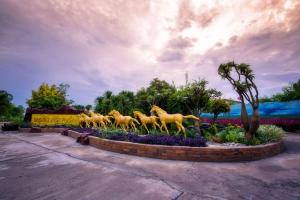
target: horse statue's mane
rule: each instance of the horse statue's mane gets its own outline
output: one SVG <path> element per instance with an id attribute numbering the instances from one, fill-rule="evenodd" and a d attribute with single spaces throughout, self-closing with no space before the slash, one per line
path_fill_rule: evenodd
<path id="1" fill-rule="evenodd" d="M 164 113 L 168 113 L 166 111 L 159 107 L 155 105 L 151 108 L 157 109 L 158 111 Z"/>

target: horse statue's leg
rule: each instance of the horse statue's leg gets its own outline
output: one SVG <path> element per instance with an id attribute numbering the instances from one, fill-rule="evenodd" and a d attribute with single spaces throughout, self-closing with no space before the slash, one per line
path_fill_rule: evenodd
<path id="1" fill-rule="evenodd" d="M 126 130 L 125 125 L 124 124 L 120 124 L 121 130 L 122 128 L 125 132 Z"/>
<path id="2" fill-rule="evenodd" d="M 160 126 L 155 120 L 153 124 L 152 122 L 152 124 L 154 128 L 155 130 L 157 125 L 157 127 L 161 127 Z"/>
<path id="3" fill-rule="evenodd" d="M 106 124 L 102 121 L 100 121 L 100 127 L 102 127 L 106 129 Z"/>
<path id="4" fill-rule="evenodd" d="M 177 133 L 176 131 L 177 136 L 181 131 L 184 133 L 185 133 L 185 129 L 181 123 L 176 121 L 175 121 L 177 128 Z"/>
<path id="5" fill-rule="evenodd" d="M 136 127 L 133 121 L 129 124 L 131 124 L 131 128 L 132 126 L 135 132 L 137 128 Z"/>
<path id="6" fill-rule="evenodd" d="M 169 133 L 168 129 L 165 122 L 165 121 L 160 122 L 162 123 L 162 127 L 161 125 L 160 129 L 163 133 L 162 128 L 164 128 L 168 135 Z"/>
<path id="7" fill-rule="evenodd" d="M 149 135 L 149 131 L 145 122 L 142 122 L 142 125 L 146 130 Z"/>
<path id="8" fill-rule="evenodd" d="M 86 126 L 88 128 L 90 128 L 90 123 L 88 119 L 85 120 Z"/>

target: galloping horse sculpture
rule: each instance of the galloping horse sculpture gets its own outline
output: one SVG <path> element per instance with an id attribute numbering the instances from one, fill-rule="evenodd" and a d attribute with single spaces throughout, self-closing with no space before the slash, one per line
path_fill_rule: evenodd
<path id="1" fill-rule="evenodd" d="M 148 116 L 139 111 L 134 111 L 133 113 L 135 118 L 139 119 L 141 122 L 142 126 L 144 126 L 144 127 L 147 131 L 149 134 L 149 131 L 147 127 L 147 124 L 152 124 L 152 125 L 156 130 L 156 126 L 160 127 L 160 126 L 157 122 L 156 118 L 158 117 L 154 116 Z"/>
<path id="2" fill-rule="evenodd" d="M 87 115 L 83 113 L 82 113 L 80 114 L 79 115 L 79 124 L 81 128 L 83 128 L 82 124 L 84 123 L 87 128 L 90 128 L 92 123 L 92 127 L 96 125 L 94 123 L 92 119 L 92 118 Z"/>
<path id="3" fill-rule="evenodd" d="M 108 119 L 112 116 L 105 116 L 98 113 L 90 112 L 92 120 L 96 126 L 99 125 L 99 127 L 106 128 L 107 125 L 111 123 L 110 119 Z"/>
<path id="4" fill-rule="evenodd" d="M 160 128 L 161 132 L 163 132 L 162 128 L 163 130 L 163 127 L 168 134 L 169 134 L 166 124 L 171 123 L 175 123 L 177 127 L 177 134 L 178 134 L 182 131 L 185 135 L 185 129 L 182 123 L 184 119 L 193 119 L 198 120 L 200 119 L 193 115 L 189 115 L 185 116 L 181 114 L 169 114 L 158 106 L 154 105 L 151 109 L 150 112 L 153 112 L 157 114 L 162 124 Z"/>
<path id="5" fill-rule="evenodd" d="M 97 114 L 99 113 L 90 112 L 91 118 L 91 119 L 96 127 L 101 127 L 106 128 L 106 125 L 103 119 L 103 115 Z"/>
<path id="6" fill-rule="evenodd" d="M 129 126 L 135 130 L 136 130 L 136 127 L 134 123 L 135 121 L 137 124 L 141 124 L 138 121 L 130 116 L 124 116 L 120 114 L 117 110 L 113 110 L 107 115 L 110 115 L 114 117 L 115 121 L 114 123 L 117 128 L 118 126 L 122 129 L 124 130 L 129 129 Z"/>
<path id="7" fill-rule="evenodd" d="M 94 127 L 99 127 L 106 128 L 107 125 L 112 123 L 111 122 L 109 118 L 112 116 L 104 116 L 98 113 L 90 112 L 89 113 L 90 116 L 86 115 L 88 114 L 82 113 L 78 115 L 80 116 L 79 121 L 80 127 L 83 128 L 83 125 L 84 123 L 87 128 Z"/>

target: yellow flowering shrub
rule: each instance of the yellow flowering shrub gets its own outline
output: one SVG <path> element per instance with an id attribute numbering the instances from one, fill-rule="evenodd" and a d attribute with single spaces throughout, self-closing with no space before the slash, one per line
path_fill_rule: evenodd
<path id="1" fill-rule="evenodd" d="M 80 118 L 79 115 L 69 114 L 32 114 L 31 123 L 36 126 L 45 126 L 64 125 L 68 125 L 79 126 L 79 122 Z"/>

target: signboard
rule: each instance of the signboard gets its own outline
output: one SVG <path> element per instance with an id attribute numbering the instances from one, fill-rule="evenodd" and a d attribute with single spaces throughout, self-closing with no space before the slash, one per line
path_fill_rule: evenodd
<path id="1" fill-rule="evenodd" d="M 46 126 L 63 125 L 69 125 L 78 126 L 79 124 L 79 119 L 80 119 L 79 115 L 69 114 L 32 114 L 32 116 L 31 121 L 32 125 L 42 126 Z"/>

